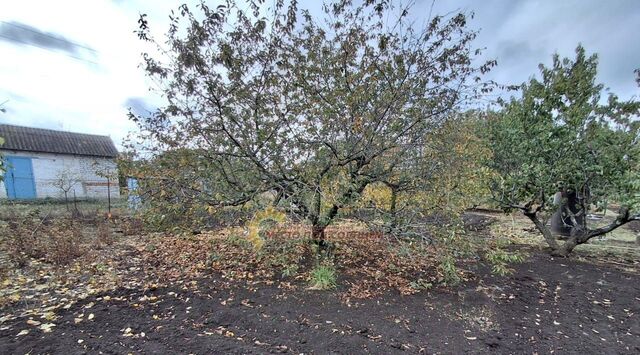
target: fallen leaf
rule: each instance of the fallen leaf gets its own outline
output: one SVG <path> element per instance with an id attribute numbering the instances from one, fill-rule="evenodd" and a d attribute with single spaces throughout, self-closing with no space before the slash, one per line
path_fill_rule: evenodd
<path id="1" fill-rule="evenodd" d="M 56 317 L 55 313 L 50 311 L 51 312 L 46 312 L 42 317 L 42 318 L 50 321 L 55 319 Z"/>
<path id="2" fill-rule="evenodd" d="M 55 324 L 51 323 L 45 323 L 47 324 L 43 324 L 39 327 L 44 333 L 48 333 L 52 331 L 52 328 L 56 326 Z"/>

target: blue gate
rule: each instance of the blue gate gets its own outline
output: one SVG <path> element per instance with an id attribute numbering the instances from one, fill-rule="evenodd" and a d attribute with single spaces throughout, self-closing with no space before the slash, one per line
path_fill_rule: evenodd
<path id="1" fill-rule="evenodd" d="M 6 167 L 7 169 L 5 173 L 4 180 L 8 199 L 32 199 L 36 198 L 36 194 L 35 183 L 33 175 L 32 164 L 31 158 L 19 157 L 5 157 Z"/>

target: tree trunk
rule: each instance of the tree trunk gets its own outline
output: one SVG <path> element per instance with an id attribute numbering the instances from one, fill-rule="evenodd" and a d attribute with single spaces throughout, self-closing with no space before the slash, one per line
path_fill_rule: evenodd
<path id="1" fill-rule="evenodd" d="M 572 224 L 577 226 L 572 228 L 572 233 L 562 245 L 558 244 L 550 229 L 537 217 L 537 213 L 523 211 L 525 215 L 534 223 L 536 227 L 542 234 L 551 249 L 551 255 L 565 257 L 569 255 L 577 245 L 586 243 L 591 239 L 598 236 L 604 235 L 632 221 L 640 220 L 640 214 L 630 215 L 628 208 L 621 208 L 616 220 L 609 225 L 594 229 L 589 229 L 580 223 L 574 215 Z"/>
<path id="2" fill-rule="evenodd" d="M 312 241 L 319 244 L 324 243 L 325 237 L 325 230 L 326 226 L 318 225 L 313 225 L 312 228 Z"/>
<path id="3" fill-rule="evenodd" d="M 561 249 L 554 235 L 552 234 L 550 229 L 546 226 L 544 222 L 539 219 L 537 213 L 533 212 L 532 213 L 524 212 L 525 216 L 529 218 L 534 224 L 538 230 L 542 233 L 545 240 L 552 250 L 552 252 Z"/>
<path id="4" fill-rule="evenodd" d="M 390 213 L 391 217 L 390 228 L 391 230 L 395 229 L 397 221 L 396 214 L 397 194 L 397 188 L 393 186 L 391 188 L 391 194 Z"/>
<path id="5" fill-rule="evenodd" d="M 330 243 L 326 241 L 325 237 L 325 233 L 326 225 L 312 225 L 312 238 L 311 243 L 317 245 L 317 251 L 320 256 L 324 253 L 328 254 L 331 249 Z"/>
<path id="6" fill-rule="evenodd" d="M 555 201 L 558 203 L 558 207 L 551 218 L 551 231 L 556 234 L 567 237 L 571 237 L 573 229 L 580 226 L 584 223 L 585 211 L 578 213 L 581 211 L 580 202 L 577 193 L 574 191 L 569 191 L 567 192 L 558 192 L 561 194 L 560 201 Z M 567 208 L 576 215 L 575 218 L 578 225 L 575 225 L 566 211 Z"/>

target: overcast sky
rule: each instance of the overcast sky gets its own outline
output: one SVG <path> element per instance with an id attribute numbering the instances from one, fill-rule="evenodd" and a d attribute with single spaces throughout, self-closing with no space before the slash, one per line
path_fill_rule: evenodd
<path id="1" fill-rule="evenodd" d="M 0 103 L 6 112 L 0 112 L 0 123 L 6 123 L 87 133 L 110 135 L 118 147 L 129 130 L 135 127 L 126 117 L 128 106 L 139 112 L 152 109 L 157 102 L 149 95 L 147 82 L 140 68 L 140 53 L 145 49 L 134 33 L 139 13 L 147 13 L 153 29 L 162 34 L 166 29 L 169 11 L 178 7 L 185 0 L 65 0 L 53 1 L 31 0 L 4 0 L 0 14 Z M 475 11 L 475 16 L 469 27 L 481 30 L 475 46 L 486 47 L 485 55 L 499 62 L 489 77 L 504 84 L 518 84 L 537 73 L 537 63 L 551 63 L 551 55 L 555 52 L 571 57 L 577 44 L 582 43 L 589 53 L 597 52 L 600 59 L 599 80 L 624 99 L 640 96 L 632 71 L 640 66 L 640 0 L 483 0 L 457 0 L 453 1 L 436 1 L 432 11 L 441 14 L 456 10 Z M 432 1 L 418 0 L 412 14 L 417 19 L 428 17 Z M 301 1 L 299 8 L 317 8 L 317 1 Z"/>

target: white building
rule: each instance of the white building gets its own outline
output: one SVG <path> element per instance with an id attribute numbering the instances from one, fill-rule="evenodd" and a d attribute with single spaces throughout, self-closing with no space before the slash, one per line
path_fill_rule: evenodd
<path id="1" fill-rule="evenodd" d="M 118 153 L 110 137 L 0 124 L 0 137 L 4 138 L 4 143 L 0 148 L 0 152 L 6 168 L 0 187 L 0 198 L 19 199 L 53 198 L 64 199 L 66 193 L 69 199 L 96 199 L 107 198 L 109 190 L 111 197 L 119 197 L 119 192 L 116 159 Z"/>

